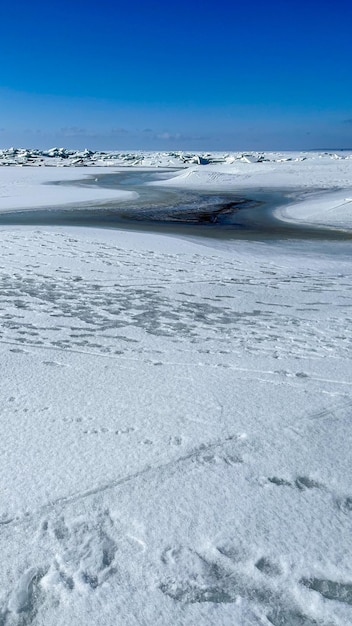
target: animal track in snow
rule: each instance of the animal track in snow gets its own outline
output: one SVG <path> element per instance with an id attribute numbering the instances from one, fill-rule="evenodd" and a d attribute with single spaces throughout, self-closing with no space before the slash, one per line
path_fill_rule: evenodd
<path id="1" fill-rule="evenodd" d="M 281 570 L 279 566 L 266 557 L 261 557 L 255 564 L 255 566 L 259 571 L 268 576 L 275 577 L 280 575 L 281 574 Z"/>
<path id="2" fill-rule="evenodd" d="M 243 463 L 243 459 L 239 455 L 235 454 L 226 454 L 200 453 L 195 458 L 196 462 L 201 465 L 211 465 L 220 463 L 224 463 L 230 466 L 238 464 Z"/>
<path id="3" fill-rule="evenodd" d="M 97 428 L 85 429 L 82 433 L 89 435 L 108 434 L 108 433 L 116 435 L 122 435 L 129 434 L 133 432 L 135 432 L 136 429 L 132 427 L 127 427 L 119 429 L 113 429 L 105 427 L 100 427 L 102 428 Z"/>
<path id="4" fill-rule="evenodd" d="M 56 552 L 52 562 L 41 582 L 42 586 L 48 590 L 55 588 L 71 592 L 75 589 L 79 592 L 85 592 L 89 590 L 95 590 L 117 572 L 115 557 L 117 546 L 111 535 L 113 524 L 109 514 L 105 513 L 92 521 L 79 518 L 68 525 L 63 517 L 48 525 L 46 531 L 52 535 L 56 545 Z"/>
<path id="5" fill-rule="evenodd" d="M 304 476 L 300 476 L 296 478 L 292 483 L 286 479 L 274 476 L 268 478 L 269 482 L 277 486 L 295 487 L 302 491 L 306 489 L 312 489 L 314 488 L 319 489 L 323 489 L 326 487 L 322 484 L 308 477 Z"/>
<path id="6" fill-rule="evenodd" d="M 352 583 L 345 583 L 333 581 L 326 579 L 321 579 L 312 577 L 314 578 L 302 578 L 299 582 L 309 589 L 317 592 L 325 598 L 329 600 L 332 600 L 350 605 L 352 605 Z"/>
<path id="7" fill-rule="evenodd" d="M 10 590 L 0 612 L 0 626 L 29 626 L 37 622 L 37 614 L 47 605 L 58 604 L 72 594 L 80 595 L 95 592 L 113 577 L 119 576 L 116 560 L 117 544 L 114 538 L 114 523 L 107 510 L 91 519 L 86 519 L 82 516 L 67 522 L 63 516 L 55 519 L 45 519 L 41 522 L 38 537 L 41 543 L 49 545 L 45 565 L 32 564 L 24 569 Z"/>
<path id="8" fill-rule="evenodd" d="M 94 260 L 97 274 L 108 264 L 119 268 L 118 283 L 115 274 L 104 282 L 74 271 L 68 266 L 51 267 L 43 274 L 43 250 L 40 245 L 41 233 L 24 247 L 24 251 L 30 255 L 30 245 L 39 245 L 41 264 L 29 266 L 20 272 L 0 271 L 0 303 L 8 313 L 1 314 L 0 341 L 35 347 L 54 347 L 67 350 L 88 351 L 117 355 L 127 347 L 126 330 L 140 331 L 152 341 L 159 337 L 179 343 L 189 340 L 196 342 L 205 340 L 231 345 L 231 352 L 242 350 L 251 353 L 275 353 L 276 358 L 287 355 L 295 357 L 311 354 L 321 357 L 331 353 L 332 348 L 338 346 L 341 354 L 350 352 L 350 336 L 345 327 L 352 321 L 349 316 L 332 317 L 325 302 L 318 303 L 325 322 L 316 331 L 310 296 L 303 291 L 308 280 L 322 291 L 331 290 L 331 283 L 323 277 L 294 275 L 270 278 L 260 272 L 248 281 L 248 273 L 235 261 L 217 260 L 213 267 L 200 262 L 195 255 L 177 255 L 177 265 L 173 255 L 157 255 L 158 265 L 150 254 L 110 246 L 105 250 L 93 241 L 91 250 L 74 243 L 82 265 Z M 282 309 L 281 288 L 296 292 L 291 309 Z M 58 253 L 61 258 L 74 256 L 62 239 Z M 261 289 L 272 294 L 271 300 L 252 298 Z M 304 319 L 295 305 L 298 295 L 305 312 Z M 220 270 L 225 270 L 226 280 L 217 282 Z M 48 247 L 48 251 L 57 250 L 57 240 Z M 249 303 L 243 311 L 243 291 Z M 165 275 L 160 279 L 160 264 L 162 260 Z M 185 278 L 180 284 L 179 272 L 180 268 Z M 348 307 L 350 303 L 343 301 L 336 305 Z M 306 376 L 305 372 L 297 372 L 297 378 Z M 194 286 L 194 290 L 185 289 L 184 284 Z M 227 363 L 219 363 L 219 367 L 228 367 Z M 339 294 L 338 283 L 334 290 Z M 122 267 L 126 268 L 126 273 L 121 272 Z"/>
<path id="9" fill-rule="evenodd" d="M 15 624 L 19 626 L 29 626 L 33 624 L 43 599 L 43 591 L 40 584 L 46 571 L 38 567 L 28 567 L 22 574 L 11 592 L 3 612 L 0 616 L 0 624 L 4 626 L 8 624 Z M 15 623 L 12 618 L 15 617 Z"/>
<path id="10" fill-rule="evenodd" d="M 337 501 L 338 508 L 343 512 L 349 514 L 347 513 L 352 513 L 352 497 L 348 496 Z"/>
<path id="11" fill-rule="evenodd" d="M 216 547 L 214 546 L 204 550 L 197 550 L 178 546 L 172 547 L 168 546 L 161 556 L 161 561 L 166 569 L 165 576 L 159 586 L 161 592 L 175 601 L 184 604 L 190 604 L 213 603 L 217 604 L 230 603 L 239 603 L 241 598 L 254 602 L 261 607 L 261 611 L 274 626 L 317 626 L 316 621 L 303 613 L 295 602 L 294 596 L 291 598 L 281 591 L 276 581 L 282 574 L 281 569 L 274 561 L 264 556 L 255 562 L 237 546 L 230 541 Z M 254 566 L 258 572 L 257 576 L 250 573 Z"/>

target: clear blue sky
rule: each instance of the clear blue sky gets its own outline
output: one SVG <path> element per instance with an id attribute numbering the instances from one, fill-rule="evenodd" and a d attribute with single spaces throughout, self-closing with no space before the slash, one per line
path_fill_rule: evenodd
<path id="1" fill-rule="evenodd" d="M 151 0 L 4 0 L 0 12 L 1 65 L 0 70 L 0 147 L 15 145 L 34 147 L 61 146 L 100 149 L 193 149 L 197 150 L 292 149 L 323 147 L 352 147 L 352 2 L 348 0 L 284 0 L 280 1 L 194 0 L 172 2 Z"/>

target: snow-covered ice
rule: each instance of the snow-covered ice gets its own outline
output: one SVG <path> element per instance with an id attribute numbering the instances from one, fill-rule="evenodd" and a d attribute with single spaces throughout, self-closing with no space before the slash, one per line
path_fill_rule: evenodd
<path id="1" fill-rule="evenodd" d="M 352 581 L 351 386 L 352 266 L 349 241 L 217 241 L 114 230 L 9 226 L 1 228 L 0 289 L 1 436 L 0 441 L 0 624 L 7 626 L 48 625 L 129 625 L 348 626 L 352 621 Z M 285 208 L 281 217 L 349 229 L 352 159 L 288 154 L 259 163 L 239 161 L 193 165 L 176 175 L 172 184 L 234 189 L 254 185 L 291 187 L 302 190 L 302 203 Z M 85 202 L 118 198 L 118 191 L 87 187 L 39 186 L 39 182 L 83 179 L 78 168 L 5 168 L 0 169 L 0 187 L 9 197 L 1 200 L 1 209 L 58 204 L 64 202 Z M 339 195 L 343 209 L 333 211 Z M 318 193 L 313 199 L 304 193 L 313 189 Z M 262 165 L 268 173 L 255 173 Z"/>
<path id="2" fill-rule="evenodd" d="M 133 198 L 134 193 L 123 190 L 100 189 L 96 186 L 74 185 L 72 181 L 85 180 L 85 169 L 83 175 L 77 168 L 38 168 L 0 167 L 0 211 L 6 211 L 33 208 L 51 207 L 66 204 L 73 205 L 78 202 L 97 202 L 107 200 L 121 200 Z M 108 173 L 111 168 L 89 168 L 89 178 L 93 178 L 98 173 Z M 56 184 L 61 182 L 66 184 Z"/>

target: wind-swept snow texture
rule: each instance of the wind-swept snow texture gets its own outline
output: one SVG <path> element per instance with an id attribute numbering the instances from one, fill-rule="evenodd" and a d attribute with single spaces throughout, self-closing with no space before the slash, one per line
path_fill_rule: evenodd
<path id="1" fill-rule="evenodd" d="M 5 626 L 129 625 L 348 626 L 352 623 L 352 539 L 351 428 L 352 404 L 352 266 L 349 243 L 299 242 L 191 241 L 170 236 L 75 228 L 6 227 L 0 230 L 0 362 L 1 366 L 0 511 L 0 625 Z M 338 166 L 352 161 L 331 159 L 326 188 Z M 36 170 L 15 169 L 29 177 Z M 200 178 L 203 165 L 194 170 Z"/>

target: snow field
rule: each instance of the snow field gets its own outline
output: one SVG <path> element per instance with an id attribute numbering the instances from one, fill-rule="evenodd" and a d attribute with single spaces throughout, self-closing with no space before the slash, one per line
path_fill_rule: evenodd
<path id="1" fill-rule="evenodd" d="M 39 208 L 48 208 L 65 204 L 75 204 L 85 202 L 95 202 L 107 200 L 121 200 L 133 198 L 135 194 L 124 190 L 101 189 L 91 186 L 87 187 L 72 184 L 87 177 L 94 178 L 96 174 L 110 173 L 111 169 L 107 168 L 90 168 L 88 174 L 85 168 L 40 168 L 0 167 L 0 212 L 22 209 Z"/>
<path id="2" fill-rule="evenodd" d="M 82 625 L 123 626 L 175 625 L 290 626 L 348 626 L 352 621 L 352 569 L 350 556 L 352 523 L 351 446 L 351 384 L 352 268 L 349 242 L 263 242 L 192 240 L 143 233 L 73 228 L 8 227 L 0 229 L 0 362 L 1 366 L 0 511 L 0 626 Z M 192 167 L 174 177 L 171 184 L 212 189 L 279 186 L 318 193 L 281 211 L 281 218 L 350 229 L 351 159 L 326 155 L 273 155 L 262 162 L 234 158 Z M 87 173 L 79 168 L 0 168 L 1 210 L 120 198 L 120 191 L 42 183 L 72 181 L 97 174 L 92 166 Z M 144 157 L 165 165 L 170 156 Z M 3 158 L 26 159 L 31 156 L 9 153 Z M 92 153 L 81 157 L 93 162 Z"/>
<path id="3" fill-rule="evenodd" d="M 4 228 L 1 232 L 1 390 L 2 402 L 0 543 L 1 618 L 3 625 L 44 624 L 202 624 L 347 625 L 351 620 L 352 574 L 350 560 L 352 493 L 350 474 L 351 427 L 351 261 L 343 246 L 330 244 L 318 260 L 314 249 L 302 253 L 302 243 L 277 245 L 236 242 L 223 248 L 167 237 L 124 232 L 65 229 Z"/>

